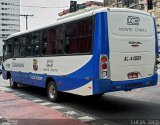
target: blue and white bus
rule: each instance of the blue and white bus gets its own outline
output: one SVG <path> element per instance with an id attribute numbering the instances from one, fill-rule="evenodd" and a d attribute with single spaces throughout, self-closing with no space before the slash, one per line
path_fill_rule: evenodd
<path id="1" fill-rule="evenodd" d="M 148 13 L 137 10 L 114 8 L 102 8 L 94 10 L 59 20 L 56 23 L 43 27 L 14 34 L 7 39 L 3 48 L 4 56 L 4 60 L 2 68 L 3 72 L 3 79 L 9 79 L 11 88 L 16 88 L 18 83 L 41 87 L 47 89 L 48 97 L 50 100 L 55 102 L 59 97 L 59 92 L 65 92 L 84 96 L 95 95 L 101 95 L 108 92 L 118 91 L 123 90 L 128 91 L 137 88 L 152 86 L 156 85 L 158 76 L 156 72 L 157 69 L 156 62 L 158 58 L 158 42 L 155 18 Z"/>

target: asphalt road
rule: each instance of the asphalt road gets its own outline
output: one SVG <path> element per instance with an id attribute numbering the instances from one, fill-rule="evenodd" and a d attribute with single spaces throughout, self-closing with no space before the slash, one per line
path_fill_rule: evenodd
<path id="1" fill-rule="evenodd" d="M 76 118 L 77 118 L 78 115 L 83 117 L 84 116 L 88 117 L 89 120 L 86 120 L 88 124 L 95 125 L 149 125 L 160 125 L 160 84 L 159 82 L 157 86 L 156 86 L 138 89 L 133 90 L 128 92 L 121 91 L 121 92 L 106 93 L 102 98 L 96 99 L 89 97 L 84 97 L 68 94 L 62 94 L 62 98 L 60 102 L 61 103 L 53 103 L 47 106 L 56 105 L 64 108 L 57 108 L 57 110 L 64 113 L 69 112 L 69 115 L 71 115 Z M 47 95 L 44 89 L 33 87 L 24 86 L 20 88 L 14 90 L 10 88 L 8 83 L 7 85 L 4 81 L 0 81 L 0 87 L 6 88 L 6 91 L 16 94 L 20 94 L 24 95 L 22 97 L 29 100 L 39 99 L 41 103 L 48 102 Z"/>

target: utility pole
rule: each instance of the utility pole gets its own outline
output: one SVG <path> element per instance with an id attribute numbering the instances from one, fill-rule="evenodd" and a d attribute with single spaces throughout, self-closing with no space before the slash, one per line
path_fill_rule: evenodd
<path id="1" fill-rule="evenodd" d="M 28 30 L 28 17 L 33 17 L 35 15 L 31 14 L 33 15 L 24 14 L 19 16 L 25 17 L 26 21 L 26 30 Z"/>

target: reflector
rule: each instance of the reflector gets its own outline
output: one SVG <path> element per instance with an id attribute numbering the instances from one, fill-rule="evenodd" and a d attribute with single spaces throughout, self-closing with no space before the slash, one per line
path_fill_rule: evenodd
<path id="1" fill-rule="evenodd" d="M 103 70 L 106 70 L 107 68 L 107 64 L 103 64 L 102 67 Z"/>
<path id="2" fill-rule="evenodd" d="M 106 61 L 107 63 L 107 58 L 106 57 L 102 57 L 101 60 L 101 62 L 105 63 Z"/>

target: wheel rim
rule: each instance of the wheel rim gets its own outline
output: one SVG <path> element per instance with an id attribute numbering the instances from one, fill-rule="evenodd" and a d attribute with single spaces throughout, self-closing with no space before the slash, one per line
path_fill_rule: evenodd
<path id="1" fill-rule="evenodd" d="M 51 99 L 54 99 L 56 94 L 56 90 L 54 86 L 52 84 L 49 88 L 49 95 Z"/>

